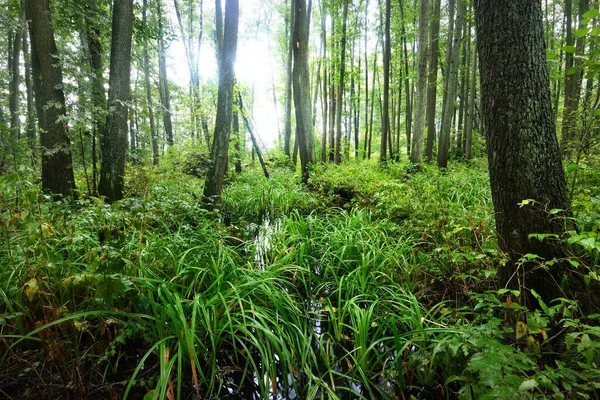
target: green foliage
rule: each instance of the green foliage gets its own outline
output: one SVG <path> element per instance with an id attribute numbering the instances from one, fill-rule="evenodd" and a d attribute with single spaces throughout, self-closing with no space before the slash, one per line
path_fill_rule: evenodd
<path id="1" fill-rule="evenodd" d="M 0 347 L 0 374 L 22 382 L 36 382 L 36 386 L 9 384 L 1 389 L 10 396 L 57 397 L 118 393 L 127 398 L 258 397 L 337 398 L 455 397 L 462 398 L 564 398 L 572 395 L 590 399 L 599 389 L 600 331 L 597 314 L 585 315 L 574 300 L 559 299 L 533 312 L 519 305 L 520 292 L 494 288 L 495 269 L 505 260 L 494 248 L 489 191 L 483 165 L 460 166 L 441 174 L 428 170 L 408 175 L 401 164 L 386 169 L 350 164 L 317 169 L 309 184 L 311 192 L 300 186 L 292 170 L 275 168 L 269 181 L 253 170 L 231 178 L 220 211 L 204 211 L 197 198 L 202 182 L 173 168 L 180 154 L 170 154 L 158 170 L 133 166 L 127 179 L 128 198 L 110 205 L 86 196 L 75 202 L 54 201 L 26 179 L 28 172 L 0 176 Z M 569 259 L 593 281 L 595 237 L 587 230 L 563 239 L 590 256 Z M 532 235 L 531 240 L 545 240 L 545 234 Z M 342 202 L 342 189 L 353 194 Z"/>

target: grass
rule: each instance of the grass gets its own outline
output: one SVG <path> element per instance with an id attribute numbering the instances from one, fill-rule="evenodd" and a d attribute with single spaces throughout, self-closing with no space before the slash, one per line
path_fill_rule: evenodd
<path id="1" fill-rule="evenodd" d="M 560 301 L 534 313 L 519 307 L 514 294 L 495 287 L 495 268 L 505 260 L 496 245 L 485 165 L 476 162 L 471 166 L 460 165 L 442 174 L 427 167 L 423 172 L 408 175 L 400 164 L 385 170 L 366 164 L 318 167 L 306 188 L 288 171 L 276 168 L 269 181 L 253 170 L 233 179 L 224 191 L 222 211 L 204 211 L 197 198 L 202 182 L 174 171 L 135 169 L 128 181 L 129 198 L 109 206 L 93 198 L 83 198 L 74 203 L 54 202 L 23 176 L 1 176 L 0 328 L 0 394 L 7 398 L 144 398 L 150 399 L 229 398 L 396 398 L 405 397 L 515 398 L 554 397 L 576 390 L 583 397 L 597 395 L 599 351 L 594 339 L 600 337 L 597 317 L 581 315 L 577 302 Z M 511 317 L 523 325 L 512 326 Z M 560 333 L 562 340 L 550 339 Z"/>

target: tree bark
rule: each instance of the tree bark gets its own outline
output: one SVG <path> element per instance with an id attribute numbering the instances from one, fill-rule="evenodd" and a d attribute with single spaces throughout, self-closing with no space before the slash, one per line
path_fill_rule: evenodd
<path id="1" fill-rule="evenodd" d="M 36 132 L 37 132 L 34 106 L 33 87 L 31 72 L 31 55 L 29 49 L 29 42 L 27 33 L 27 29 L 25 29 L 23 35 L 23 48 L 25 71 L 26 99 L 27 105 L 26 130 L 31 156 L 32 166 L 35 166 L 37 157 L 36 152 Z M 24 15 L 25 25 L 26 27 L 26 17 Z"/>
<path id="2" fill-rule="evenodd" d="M 547 259 L 561 255 L 559 243 L 546 239 L 542 241 L 528 237 L 533 233 L 547 233 L 562 234 L 569 223 L 555 215 L 548 214 L 551 209 L 568 210 L 569 206 L 565 193 L 565 182 L 553 116 L 545 54 L 544 35 L 540 0 L 479 0 L 474 2 L 480 66 L 481 89 L 492 195 L 500 247 L 509 253 L 511 262 L 500 270 L 500 281 L 503 286 L 516 287 L 516 278 L 520 278 L 519 287 L 533 289 L 547 302 L 557 297 L 561 292 L 556 282 L 561 282 L 559 262 L 548 270 L 527 263 L 518 267 L 518 260 L 525 254 L 532 253 Z"/>
<path id="3" fill-rule="evenodd" d="M 168 83 L 166 59 L 166 52 L 164 28 L 162 20 L 163 15 L 162 13 L 161 0 L 157 2 L 158 8 L 158 18 L 159 32 L 158 36 L 159 50 L 159 88 L 162 107 L 163 124 L 164 126 L 166 141 L 169 146 L 174 145 L 170 98 L 170 92 Z"/>
<path id="4" fill-rule="evenodd" d="M 432 17 L 430 29 L 430 40 L 431 46 L 430 50 L 429 69 L 427 96 L 427 133 L 425 154 L 429 163 L 433 156 L 433 151 L 436 135 L 436 123 L 437 85 L 439 50 L 440 11 L 441 7 L 441 0 L 434 0 Z"/>
<path id="5" fill-rule="evenodd" d="M 33 81 L 39 126 L 45 132 L 40 138 L 42 157 L 42 189 L 49 192 L 69 197 L 75 196 L 75 183 L 72 164 L 71 142 L 66 129 L 66 115 L 65 98 L 62 86 L 62 70 L 55 57 L 57 50 L 52 22 L 50 18 L 49 0 L 26 0 L 25 4 L 30 33 L 31 43 Z"/>
<path id="6" fill-rule="evenodd" d="M 342 128 L 342 117 L 343 101 L 345 85 L 345 70 L 346 52 L 348 8 L 349 0 L 344 0 L 342 18 L 342 30 L 340 54 L 339 76 L 336 110 L 336 128 L 334 160 L 336 164 L 340 164 L 342 157 L 341 150 Z"/>
<path id="7" fill-rule="evenodd" d="M 290 146 L 291 140 L 292 124 L 291 120 L 292 104 L 292 70 L 293 50 L 294 46 L 292 30 L 293 29 L 294 7 L 290 7 L 290 17 L 286 19 L 286 29 L 288 48 L 286 63 L 286 78 L 285 101 L 284 142 L 284 154 L 289 157 L 291 157 Z"/>
<path id="8" fill-rule="evenodd" d="M 212 207 L 219 203 L 221 198 L 225 174 L 227 168 L 229 141 L 232 123 L 233 93 L 235 78 L 234 65 L 237 53 L 238 30 L 239 20 L 239 0 L 226 0 L 223 42 L 219 65 L 219 83 L 217 113 L 215 124 L 214 138 L 211 155 L 211 162 L 203 192 L 204 201 L 207 206 Z"/>
<path id="9" fill-rule="evenodd" d="M 144 52 L 143 50 L 144 71 L 145 83 L 146 97 L 150 127 L 153 159 L 153 165 L 158 165 L 159 161 L 159 153 L 157 132 L 155 124 L 153 103 L 152 96 L 152 88 L 150 78 L 150 66 L 149 57 L 147 32 L 146 31 L 143 40 L 143 44 Z M 143 25 L 146 30 L 147 26 L 147 0 L 143 0 L 143 7 L 142 11 Z"/>
<path id="10" fill-rule="evenodd" d="M 382 118 L 381 135 L 380 162 L 383 166 L 387 164 L 387 157 L 388 137 L 390 134 L 389 107 L 390 75 L 391 53 L 391 36 L 390 32 L 391 8 L 391 0 L 385 0 L 385 12 L 383 50 L 383 70 L 384 74 L 383 79 L 383 109 L 381 114 Z"/>
<path id="11" fill-rule="evenodd" d="M 418 74 L 415 104 L 415 125 L 410 156 L 411 163 L 416 166 L 420 166 L 423 156 L 423 147 L 426 111 L 427 91 L 427 79 L 428 73 L 427 69 L 428 47 L 428 13 L 429 9 L 428 0 L 421 0 L 419 22 L 418 51 Z"/>
<path id="12" fill-rule="evenodd" d="M 477 60 L 478 62 L 476 46 L 474 46 L 472 50 L 472 59 L 470 85 L 471 85 L 469 97 L 469 107 L 467 115 L 467 119 L 465 129 L 465 146 L 464 151 L 466 160 L 470 160 L 472 157 L 472 133 L 474 121 L 475 105 L 476 93 L 477 87 L 476 83 L 477 79 Z"/>
<path id="13" fill-rule="evenodd" d="M 125 165 L 127 145 L 127 130 L 128 108 L 126 104 L 129 100 L 130 88 L 130 74 L 133 8 L 133 0 L 115 0 L 113 10 L 108 102 L 108 111 L 106 123 L 106 134 L 102 151 L 103 156 L 101 166 L 99 188 L 99 194 L 106 197 L 107 202 L 113 202 L 123 198 Z"/>
<path id="14" fill-rule="evenodd" d="M 291 0 L 294 8 L 293 35 L 295 45 L 293 52 L 293 94 L 296 113 L 296 139 L 298 143 L 301 164 L 302 180 L 305 184 L 309 177 L 309 166 L 315 163 L 314 146 L 310 98 L 310 83 L 308 63 L 309 30 L 310 18 L 310 0 L 308 6 L 305 0 Z"/>
<path id="15" fill-rule="evenodd" d="M 451 130 L 454 114 L 458 76 L 458 69 L 460 50 L 462 27 L 464 22 L 465 10 L 465 5 L 463 0 L 457 0 L 457 15 L 454 29 L 449 31 L 449 39 L 452 38 L 451 42 L 452 46 L 448 48 L 446 60 L 446 82 L 447 86 L 445 95 L 443 116 L 440 132 L 437 164 L 439 168 L 446 168 L 448 163 Z"/>
<path id="16" fill-rule="evenodd" d="M 20 57 L 22 37 L 22 30 L 18 27 L 14 33 L 13 40 L 11 63 L 9 64 L 10 75 L 9 111 L 11 116 L 11 142 L 13 149 L 13 157 L 16 157 L 15 147 L 20 139 L 19 102 L 20 92 L 19 88 L 20 82 Z"/>

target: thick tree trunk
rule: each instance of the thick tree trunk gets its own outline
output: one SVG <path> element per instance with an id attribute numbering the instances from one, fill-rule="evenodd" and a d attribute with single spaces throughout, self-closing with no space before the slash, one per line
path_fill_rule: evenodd
<path id="1" fill-rule="evenodd" d="M 211 164 L 207 176 L 203 194 L 205 204 L 213 206 L 220 202 L 227 165 L 229 142 L 232 122 L 233 96 L 233 91 L 235 80 L 234 66 L 237 50 L 239 15 L 239 0 L 226 0 L 223 44 L 219 64 L 219 83 L 217 113 L 215 124 L 214 138 L 211 155 Z"/>
<path id="2" fill-rule="evenodd" d="M 419 23 L 418 50 L 418 74 L 415 104 L 415 125 L 410 156 L 410 160 L 412 164 L 418 166 L 421 164 L 423 156 L 423 147 L 426 111 L 427 91 L 427 77 L 428 73 L 427 69 L 428 47 L 428 13 L 429 9 L 428 0 L 421 0 Z"/>
<path id="3" fill-rule="evenodd" d="M 32 69 L 34 80 L 35 99 L 39 125 L 44 132 L 40 139 L 42 158 L 42 189 L 57 194 L 65 196 L 75 196 L 75 184 L 72 163 L 71 143 L 66 128 L 66 119 L 65 97 L 62 88 L 62 71 L 59 63 L 55 58 L 57 48 L 54 39 L 54 31 L 50 15 L 49 0 L 26 0 L 25 4 L 30 33 L 32 49 Z"/>
<path id="4" fill-rule="evenodd" d="M 126 104 L 129 100 L 130 86 L 130 74 L 133 8 L 133 0 L 115 0 L 113 8 L 112 33 L 109 82 L 108 109 L 106 124 L 106 134 L 102 151 L 102 158 L 99 187 L 99 194 L 106 197 L 107 202 L 112 202 L 122 199 L 124 188 L 124 178 L 127 143 L 127 128 L 128 110 Z"/>
<path id="5" fill-rule="evenodd" d="M 431 46 L 430 51 L 429 70 L 427 96 L 427 134 L 425 155 L 430 163 L 433 156 L 433 151 L 436 135 L 436 125 L 435 121 L 436 117 L 437 91 L 438 62 L 439 58 L 439 41 L 440 19 L 441 0 L 434 0 L 432 17 L 430 29 L 430 40 Z"/>
<path id="6" fill-rule="evenodd" d="M 499 271 L 502 286 L 516 287 L 519 278 L 519 287 L 533 289 L 547 302 L 557 297 L 561 292 L 557 284 L 561 279 L 558 262 L 550 271 L 530 264 L 520 266 L 516 263 L 525 254 L 532 253 L 548 259 L 561 255 L 558 243 L 549 239 L 542 241 L 528 237 L 533 233 L 564 233 L 565 221 L 558 216 L 548 214 L 551 209 L 568 210 L 569 204 L 565 195 L 565 182 L 553 116 L 545 54 L 544 35 L 540 0 L 478 0 L 475 4 L 484 124 L 486 135 L 491 187 L 500 246 L 510 254 L 511 263 Z"/>
<path id="7" fill-rule="evenodd" d="M 302 180 L 305 184 L 309 177 L 309 165 L 315 164 L 314 145 L 310 97 L 310 83 L 308 63 L 309 30 L 310 18 L 310 0 L 308 7 L 305 0 L 293 0 L 292 3 L 294 8 L 293 35 L 295 45 L 293 53 L 293 92 L 296 114 L 296 139 L 298 143 L 301 164 Z"/>

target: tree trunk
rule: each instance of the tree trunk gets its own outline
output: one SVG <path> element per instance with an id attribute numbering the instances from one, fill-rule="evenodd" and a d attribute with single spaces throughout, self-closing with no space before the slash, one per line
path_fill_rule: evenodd
<path id="1" fill-rule="evenodd" d="M 239 15 L 239 0 L 226 0 L 223 43 L 219 63 L 219 82 L 217 112 L 215 127 L 214 138 L 211 155 L 211 163 L 207 176 L 203 194 L 205 204 L 212 206 L 220 202 L 227 165 L 229 141 L 232 120 L 233 98 L 233 91 L 235 80 L 234 66 L 237 50 Z"/>
<path id="2" fill-rule="evenodd" d="M 159 52 L 159 89 L 162 106 L 162 112 L 166 141 L 169 146 L 174 145 L 170 99 L 170 93 L 167 75 L 166 54 L 164 26 L 162 20 L 162 9 L 161 4 L 162 0 L 159 0 L 157 4 L 158 8 L 158 22 L 159 30 L 158 34 Z"/>
<path id="3" fill-rule="evenodd" d="M 387 164 L 387 157 L 388 135 L 390 135 L 389 107 L 390 75 L 391 53 L 391 36 L 390 31 L 391 9 L 391 0 L 385 0 L 385 10 L 384 15 L 385 19 L 384 24 L 383 57 L 383 101 L 381 117 L 381 137 L 380 158 L 380 162 L 383 166 Z"/>
<path id="4" fill-rule="evenodd" d="M 310 0 L 307 7 L 306 0 L 293 0 L 294 13 L 293 28 L 293 37 L 295 45 L 293 52 L 293 92 L 296 114 L 296 139 L 298 143 L 301 164 L 302 180 L 305 184 L 309 177 L 309 166 L 315 162 L 310 97 L 310 82 L 308 64 L 309 30 L 310 18 Z"/>
<path id="5" fill-rule="evenodd" d="M 27 104 L 26 129 L 29 147 L 31 152 L 31 156 L 32 166 L 35 166 L 36 162 L 36 132 L 37 132 L 34 106 L 33 87 L 31 72 L 31 55 L 29 51 L 29 44 L 27 32 L 26 28 L 23 33 L 23 48 L 25 71 L 26 98 Z M 26 27 L 26 18 L 24 15 L 25 25 Z"/>
<path id="6" fill-rule="evenodd" d="M 334 161 L 336 164 L 340 164 L 342 157 L 341 149 L 342 129 L 342 113 L 344 102 L 343 102 L 345 87 L 345 70 L 346 52 L 348 8 L 349 0 L 344 0 L 342 16 L 342 27 L 341 40 L 339 73 L 337 91 L 336 114 L 335 112 L 336 126 L 335 140 Z"/>
<path id="7" fill-rule="evenodd" d="M 65 97 L 62 88 L 62 72 L 60 64 L 56 59 L 57 49 L 54 37 L 54 31 L 50 15 L 49 0 L 26 0 L 25 4 L 31 39 L 32 66 L 37 114 L 39 126 L 45 132 L 40 138 L 42 157 L 42 189 L 57 194 L 70 197 L 75 195 L 75 184 L 72 163 L 71 143 L 66 128 L 66 119 Z"/>
<path id="8" fill-rule="evenodd" d="M 525 254 L 532 253 L 547 259 L 560 256 L 559 243 L 550 239 L 540 240 L 528 237 L 533 233 L 564 233 L 566 221 L 548 212 L 553 209 L 568 210 L 569 204 L 565 195 L 565 179 L 562 167 L 552 110 L 546 61 L 541 6 L 539 0 L 481 0 L 474 2 L 478 43 L 484 123 L 486 134 L 491 188 L 500 247 L 509 253 L 511 263 L 500 270 L 501 286 L 517 287 L 516 277 L 520 279 L 519 286 L 536 290 L 546 303 L 560 295 L 560 289 L 556 284 L 561 281 L 559 262 L 549 271 L 529 263 L 518 267 L 517 261 Z"/>
<path id="9" fill-rule="evenodd" d="M 447 168 L 451 133 L 454 114 L 458 76 L 458 69 L 460 50 L 462 27 L 464 21 L 465 9 L 465 5 L 462 0 L 457 0 L 457 15 L 454 29 L 449 31 L 449 43 L 451 38 L 452 47 L 448 47 L 446 61 L 446 81 L 447 86 L 445 95 L 444 106 L 444 110 L 442 118 L 442 123 L 440 132 L 437 164 L 439 168 Z"/>
<path id="10" fill-rule="evenodd" d="M 159 157 L 158 140 L 154 116 L 154 110 L 152 98 L 152 88 L 150 80 L 150 67 L 148 49 L 148 40 L 147 36 L 144 36 L 143 41 L 143 45 L 144 49 L 143 54 L 144 65 L 145 85 L 149 121 L 151 134 L 151 138 L 153 158 L 153 165 L 158 165 L 159 161 Z M 147 27 L 147 0 L 143 0 L 143 8 L 142 12 L 143 16 L 143 24 L 146 29 Z"/>
<path id="11" fill-rule="evenodd" d="M 403 0 L 399 0 L 401 19 L 401 31 L 403 48 L 404 64 L 404 78 L 406 98 L 406 105 L 405 109 L 406 121 L 407 155 L 410 156 L 412 132 L 412 99 L 409 68 L 408 55 L 405 21 L 405 15 L 404 11 Z"/>
<path id="12" fill-rule="evenodd" d="M 465 146 L 464 151 L 466 160 L 470 160 L 472 157 L 472 132 L 474 121 L 475 104 L 477 85 L 476 86 L 477 76 L 477 60 L 478 62 L 476 47 L 474 46 L 472 50 L 472 59 L 470 84 L 471 86 L 470 90 L 469 107 L 465 129 Z"/>
<path id="13" fill-rule="evenodd" d="M 571 152 L 572 142 L 576 137 L 579 114 L 578 110 L 583 76 L 582 65 L 582 60 L 585 44 L 585 35 L 577 38 L 575 45 L 575 52 L 571 50 L 566 50 L 565 79 L 565 88 L 561 144 L 564 156 L 568 157 Z M 567 37 L 567 46 L 573 46 L 572 30 L 571 23 L 572 17 L 571 0 L 567 0 L 565 4 L 565 9 Z M 588 0 L 579 0 L 579 10 L 578 14 L 579 22 L 579 29 L 584 28 L 582 23 L 583 15 L 587 10 L 589 5 Z"/>
<path id="14" fill-rule="evenodd" d="M 436 121 L 437 87 L 438 64 L 439 56 L 439 41 L 440 19 L 441 0 L 434 0 L 432 17 L 430 29 L 430 39 L 431 47 L 430 51 L 429 70 L 427 96 L 427 131 L 426 148 L 425 152 L 428 162 L 431 162 L 433 155 L 433 151 L 436 135 Z"/>
<path id="15" fill-rule="evenodd" d="M 290 149 L 292 126 L 291 118 L 292 106 L 292 71 L 293 49 L 294 47 L 292 29 L 293 29 L 294 7 L 290 7 L 290 17 L 286 19 L 286 31 L 288 47 L 286 62 L 286 76 L 285 99 L 284 144 L 284 154 L 289 157 L 291 157 Z"/>
<path id="16" fill-rule="evenodd" d="M 112 202 L 122 199 L 124 188 L 124 178 L 127 142 L 127 124 L 128 110 L 126 104 L 129 100 L 130 86 L 130 71 L 133 13 L 133 0 L 114 0 L 113 11 L 109 83 L 108 110 L 106 122 L 106 134 L 102 151 L 103 156 L 101 166 L 99 188 L 99 194 L 106 197 L 107 202 Z"/>
<path id="17" fill-rule="evenodd" d="M 415 105 L 415 127 L 413 133 L 412 147 L 410 155 L 411 163 L 416 166 L 420 166 L 423 156 L 423 147 L 426 111 L 427 91 L 427 77 L 428 73 L 427 69 L 428 47 L 428 13 L 429 9 L 428 0 L 421 0 L 419 22 L 418 51 L 418 75 Z"/>
<path id="18" fill-rule="evenodd" d="M 13 157 L 16 157 L 15 147 L 20 139 L 19 103 L 20 92 L 19 88 L 20 82 L 20 57 L 22 37 L 22 32 L 21 28 L 17 28 L 13 37 L 13 41 L 11 62 L 9 66 L 10 74 L 9 110 L 11 117 L 11 140 Z"/>
<path id="19" fill-rule="evenodd" d="M 238 175 L 242 172 L 242 161 L 241 150 L 242 146 L 241 145 L 243 141 L 240 129 L 239 118 L 239 109 L 237 108 L 233 110 L 233 122 L 234 144 L 234 148 L 235 170 Z"/>

